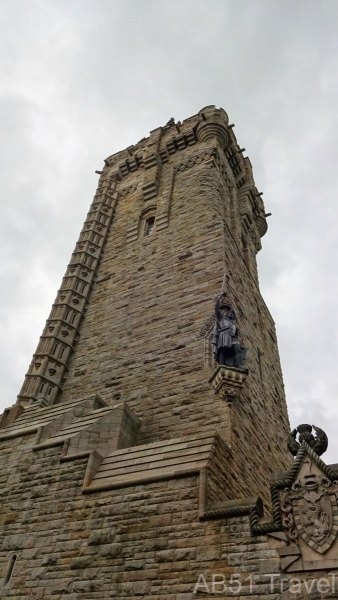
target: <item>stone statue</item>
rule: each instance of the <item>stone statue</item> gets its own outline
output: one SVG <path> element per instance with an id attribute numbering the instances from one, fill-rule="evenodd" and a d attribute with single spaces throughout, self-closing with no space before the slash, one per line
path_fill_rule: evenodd
<path id="1" fill-rule="evenodd" d="M 229 309 L 225 315 L 222 314 L 220 306 L 223 295 L 222 295 L 217 298 L 215 307 L 216 319 L 212 343 L 216 362 L 220 365 L 225 365 L 242 369 L 244 366 L 246 355 L 246 349 L 241 347 L 238 337 L 238 330 L 235 324 L 236 317 L 235 312 L 232 308 L 228 307 Z"/>

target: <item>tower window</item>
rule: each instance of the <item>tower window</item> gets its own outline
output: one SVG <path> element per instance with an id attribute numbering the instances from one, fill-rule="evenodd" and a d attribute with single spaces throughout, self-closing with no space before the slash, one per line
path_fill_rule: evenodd
<path id="1" fill-rule="evenodd" d="M 261 380 L 264 381 L 264 371 L 262 357 L 263 357 L 263 353 L 259 350 L 258 351 L 258 360 L 259 372 Z"/>
<path id="2" fill-rule="evenodd" d="M 156 217 L 152 216 L 145 220 L 145 226 L 144 235 L 147 236 L 151 235 L 153 233 L 155 224 L 155 218 Z"/>
<path id="3" fill-rule="evenodd" d="M 154 232 L 156 228 L 156 205 L 146 207 L 141 213 L 139 220 L 137 225 L 135 224 L 138 229 L 134 228 L 135 234 L 137 233 L 138 237 L 145 238 L 151 236 Z M 132 233 L 132 229 L 130 229 L 128 234 Z"/>

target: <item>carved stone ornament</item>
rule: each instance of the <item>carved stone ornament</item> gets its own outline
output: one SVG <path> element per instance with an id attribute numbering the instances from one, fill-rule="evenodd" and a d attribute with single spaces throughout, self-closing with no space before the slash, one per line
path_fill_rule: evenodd
<path id="1" fill-rule="evenodd" d="M 221 365 L 217 367 L 209 381 L 214 389 L 216 394 L 220 396 L 222 400 L 231 403 L 244 387 L 244 384 L 248 374 L 248 369 L 238 369 L 238 368 Z"/>
<path id="2" fill-rule="evenodd" d="M 313 425 L 313 426 L 305 424 L 300 425 L 289 434 L 288 441 L 288 448 L 291 453 L 296 456 L 300 448 L 302 442 L 306 442 L 316 453 L 319 457 L 327 450 L 328 444 L 328 440 L 327 436 L 323 430 Z M 312 429 L 317 433 L 315 437 L 312 433 Z M 298 436 L 299 441 L 296 440 Z"/>
<path id="3" fill-rule="evenodd" d="M 283 492 L 281 496 L 281 500 L 282 522 L 287 536 L 291 542 L 297 541 L 299 536 L 312 548 L 323 555 L 332 545 L 336 539 L 338 526 L 337 494 L 338 490 L 336 481 L 332 483 L 326 477 L 313 475 L 308 474 L 294 483 L 291 490 Z"/>
<path id="4" fill-rule="evenodd" d="M 324 452 L 328 444 L 327 436 L 323 430 L 313 426 L 316 436 L 312 435 L 312 426 L 307 425 L 301 425 L 290 434 L 288 441 L 288 448 L 293 453 L 298 449 L 293 465 L 289 472 L 276 475 L 272 484 L 272 493 L 275 531 L 270 530 L 270 535 L 283 544 L 277 547 L 281 560 L 281 570 L 288 572 L 338 568 L 338 474 L 336 465 L 328 466 L 321 459 L 319 455 Z"/>

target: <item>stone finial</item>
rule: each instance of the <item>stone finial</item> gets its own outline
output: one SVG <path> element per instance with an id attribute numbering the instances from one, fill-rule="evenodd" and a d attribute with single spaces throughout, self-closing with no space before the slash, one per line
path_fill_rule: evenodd
<path id="1" fill-rule="evenodd" d="M 313 451 L 320 457 L 327 449 L 328 445 L 328 439 L 326 433 L 321 429 L 313 425 L 301 424 L 290 433 L 287 442 L 289 451 L 296 457 L 302 443 L 304 442 L 310 446 Z M 312 433 L 312 429 L 317 433 L 316 437 Z"/>

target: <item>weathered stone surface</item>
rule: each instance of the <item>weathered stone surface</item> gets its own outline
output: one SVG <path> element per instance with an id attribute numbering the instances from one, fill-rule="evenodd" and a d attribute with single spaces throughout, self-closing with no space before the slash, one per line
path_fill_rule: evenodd
<path id="1" fill-rule="evenodd" d="M 53 554 L 45 555 L 42 560 L 41 563 L 42 566 L 47 565 L 54 565 L 58 562 L 59 558 L 59 555 L 55 553 Z"/>
<path id="2" fill-rule="evenodd" d="M 229 586 L 220 597 L 273 600 L 289 586 L 289 574 L 283 591 L 279 580 L 272 589 L 267 574 L 281 572 L 279 550 L 284 541 L 253 535 L 250 521 L 259 494 L 270 507 L 270 473 L 288 469 L 291 461 L 284 444 L 289 430 L 274 324 L 259 291 L 255 257 L 266 229 L 264 206 L 253 179 L 249 160 L 243 157 L 225 112 L 209 106 L 179 125 L 171 122 L 153 132 L 146 140 L 107 159 L 96 194 L 18 399 L 28 408 L 7 411 L 1 422 L 0 445 L 0 577 L 5 577 L 13 551 L 17 556 L 6 592 L 9 597 L 22 599 L 89 600 L 116 598 L 166 600 L 191 600 L 195 597 L 213 598 L 212 576 Z M 235 309 L 243 344 L 249 348 L 248 377 L 235 396 L 228 385 L 224 399 L 216 396 L 208 381 L 215 369 L 211 353 L 211 335 L 215 298 L 220 292 L 225 272 L 225 289 Z M 223 509 L 236 500 L 244 515 L 230 518 L 206 516 L 216 507 Z M 116 421 L 112 408 L 124 403 L 129 416 Z M 147 236 L 147 222 L 155 216 L 154 232 Z M 200 574 L 205 574 L 205 588 L 196 589 Z M 231 396 L 231 419 L 226 405 Z"/>
<path id="3" fill-rule="evenodd" d="M 27 534 L 22 534 L 18 533 L 18 534 L 6 536 L 3 542 L 2 546 L 2 550 L 14 550 L 26 548 L 32 548 L 35 544 L 35 536 Z"/>
<path id="4" fill-rule="evenodd" d="M 107 544 L 111 542 L 114 538 L 115 531 L 113 527 L 111 529 L 100 531 L 92 531 L 89 537 L 88 541 L 88 545 L 96 545 Z"/>
<path id="5" fill-rule="evenodd" d="M 115 557 L 119 556 L 121 554 L 122 550 L 122 544 L 117 543 L 113 543 L 102 547 L 100 552 L 102 556 Z"/>
<path id="6" fill-rule="evenodd" d="M 92 559 L 88 556 L 80 556 L 82 557 L 75 558 L 72 562 L 70 566 L 71 569 L 83 569 L 92 565 Z"/>
<path id="7" fill-rule="evenodd" d="M 250 373 L 246 386 L 232 409 L 232 425 L 233 471 L 242 474 L 241 481 L 232 479 L 234 495 L 260 494 L 270 503 L 268 484 L 270 472 L 289 463 L 282 441 L 288 430 L 283 387 L 276 342 L 274 324 L 257 287 L 255 255 L 260 246 L 253 232 L 260 218 L 264 219 L 263 203 L 256 190 L 248 160 L 236 152 L 237 145 L 232 131 L 227 129 L 224 113 L 209 109 L 205 122 L 199 113 L 180 126 L 183 147 L 172 141 L 178 133 L 171 128 L 162 130 L 153 147 L 152 136 L 134 151 L 145 160 L 158 151 L 162 162 L 159 189 L 151 201 L 160 218 L 165 205 L 168 216 L 166 227 L 156 226 L 152 235 L 144 237 L 138 229 L 134 241 L 128 241 L 127 231 L 131 223 L 138 223 L 145 205 L 139 191 L 144 184 L 142 169 L 122 171 L 122 179 L 115 187 L 119 196 L 111 229 L 108 233 L 97 278 L 64 388 L 62 400 L 77 398 L 96 392 L 110 404 L 116 394 L 121 396 L 142 420 L 139 443 L 219 428 L 226 432 L 228 421 L 227 409 L 213 397 L 208 381 L 214 369 L 209 356 L 209 331 L 200 338 L 199 333 L 214 311 L 214 298 L 219 292 L 226 267 L 226 290 L 233 300 L 243 341 L 250 350 L 248 364 Z M 230 147 L 234 146 L 238 175 L 233 172 L 233 163 L 225 157 L 218 138 L 204 134 L 190 145 L 186 142 L 196 124 L 201 123 L 206 131 L 214 131 L 210 124 L 217 118 L 221 128 L 226 129 Z M 88 217 L 91 224 L 103 202 L 109 207 L 111 200 L 104 190 L 112 170 L 107 166 L 101 177 L 100 190 Z M 260 451 L 269 444 L 269 468 L 260 459 Z M 128 152 L 122 152 L 112 159 L 115 165 L 128 159 Z M 127 182 L 129 191 L 126 195 L 118 190 L 125 190 Z"/>
<path id="8" fill-rule="evenodd" d="M 82 593 L 91 591 L 93 587 L 90 581 L 77 581 L 73 583 L 72 590 L 74 592 Z"/>

